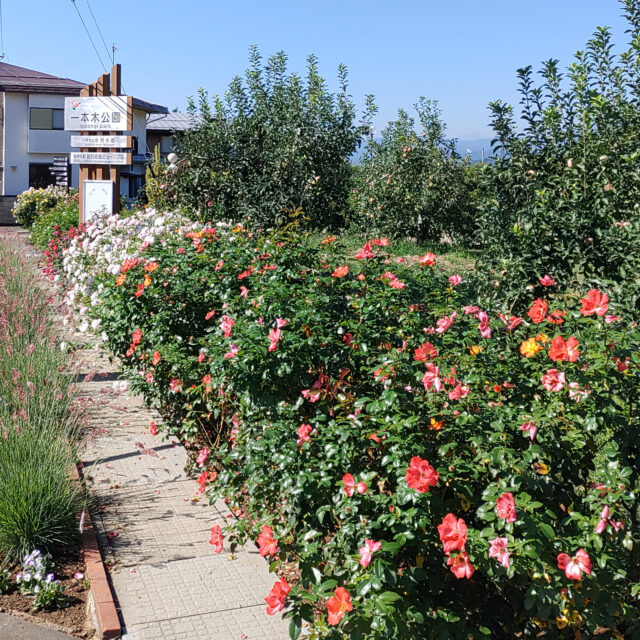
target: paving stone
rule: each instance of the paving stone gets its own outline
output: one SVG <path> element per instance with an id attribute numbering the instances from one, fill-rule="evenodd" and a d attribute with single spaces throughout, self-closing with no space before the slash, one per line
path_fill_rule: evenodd
<path id="1" fill-rule="evenodd" d="M 264 616 L 264 603 L 255 606 L 210 613 L 189 617 L 189 626 L 180 624 L 181 619 L 174 619 L 163 622 L 158 625 L 152 623 L 138 625 L 136 631 L 139 640 L 165 640 L 170 637 L 179 640 L 198 640 L 206 638 L 225 640 L 279 640 L 286 638 L 288 634 L 283 635 L 283 623 L 275 617 Z"/>
<path id="2" fill-rule="evenodd" d="M 160 417 L 144 407 L 141 399 L 117 390 L 114 380 L 103 380 L 100 374 L 107 371 L 113 378 L 116 369 L 99 350 L 86 349 L 76 352 L 77 368 L 83 374 L 97 372 L 91 380 L 77 382 L 76 389 L 89 417 L 89 430 L 83 456 L 84 474 L 93 497 L 91 510 L 99 543 L 106 559 L 112 568 L 110 573 L 128 640 L 226 640 L 246 638 L 277 640 L 288 638 L 288 624 L 277 616 L 267 617 L 264 599 L 276 580 L 252 543 L 237 549 L 232 556 L 227 545 L 219 555 L 208 542 L 211 526 L 226 524 L 231 514 L 223 502 L 210 505 L 205 497 L 194 501 L 198 484 L 184 474 L 187 453 L 177 441 L 151 435 L 148 430 L 152 420 L 161 423 Z"/>

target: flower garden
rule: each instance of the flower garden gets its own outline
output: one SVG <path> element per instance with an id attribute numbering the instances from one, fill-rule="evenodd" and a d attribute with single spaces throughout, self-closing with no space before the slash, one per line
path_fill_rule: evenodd
<path id="1" fill-rule="evenodd" d="M 295 636 L 304 620 L 311 625 L 311 637 L 416 637 L 427 630 L 436 637 L 513 637 L 524 631 L 554 637 L 564 629 L 631 629 L 637 624 L 634 534 L 637 530 L 638 332 L 619 304 L 597 289 L 557 295 L 555 281 L 543 277 L 544 294 L 521 316 L 492 313 L 472 304 L 463 276 L 440 274 L 432 252 L 414 261 L 390 258 L 388 238 L 375 238 L 349 256 L 334 236 L 313 248 L 295 228 L 266 234 L 253 233 L 242 226 L 196 224 L 181 216 L 147 211 L 129 217 L 100 219 L 72 240 L 63 260 L 69 299 L 120 360 L 132 386 L 166 417 L 165 428 L 189 444 L 201 492 L 224 499 L 240 517 L 226 532 L 215 526 L 210 541 L 219 552 L 224 539 L 239 543 L 251 537 L 276 574 L 273 590 L 266 597 L 268 614 L 287 611 Z M 277 577 L 281 564 L 294 561 L 299 572 L 295 585 Z"/>
<path id="2" fill-rule="evenodd" d="M 343 126 L 353 107 L 344 96 L 327 95 L 311 59 L 306 94 L 276 55 L 263 71 L 255 50 L 246 86 L 234 80 L 226 106 L 216 102 L 214 115 L 201 94 L 202 124 L 180 140 L 183 166 L 172 172 L 157 159 L 146 188 L 150 206 L 76 227 L 53 215 L 41 224 L 49 229 L 47 273 L 61 284 L 80 331 L 90 333 L 119 360 L 132 389 L 165 418 L 150 429 L 177 436 L 186 446 L 200 495 L 225 501 L 237 518 L 210 530 L 213 552 L 254 540 L 273 573 L 273 589 L 264 594 L 267 614 L 287 617 L 291 637 L 375 639 L 454 638 L 640 638 L 640 367 L 638 213 L 639 181 L 633 166 L 638 96 L 620 84 L 598 99 L 577 101 L 582 80 L 613 72 L 605 29 L 571 70 L 572 88 L 561 94 L 554 65 L 544 67 L 545 88 L 556 91 L 545 106 L 528 70 L 522 70 L 523 91 L 540 99 L 524 116 L 528 131 L 519 134 L 505 105 L 492 104 L 499 149 L 494 164 L 471 167 L 450 150 L 432 104 L 420 102 L 420 119 L 428 135 L 417 137 L 406 114 L 369 148 L 364 163 L 348 171 L 348 154 L 361 134 L 355 125 Z M 457 270 L 441 256 L 460 241 L 478 260 Z M 270 122 L 272 146 L 258 157 L 248 130 Z M 244 98 L 255 99 L 255 123 L 234 111 Z M 632 27 L 640 34 L 640 9 L 631 1 L 623 3 Z M 638 78 L 631 55 L 621 58 L 620 77 Z M 312 133 L 295 130 L 296 117 L 309 122 Z M 308 110 L 285 107 L 296 99 Z"/>

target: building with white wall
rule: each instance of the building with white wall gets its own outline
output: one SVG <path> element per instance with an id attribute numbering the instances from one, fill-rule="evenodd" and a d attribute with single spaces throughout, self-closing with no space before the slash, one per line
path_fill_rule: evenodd
<path id="1" fill-rule="evenodd" d="M 84 87 L 83 83 L 0 62 L 0 224 L 8 222 L 8 213 L 16 196 L 31 187 L 40 188 L 56 182 L 50 171 L 55 156 L 68 156 L 71 152 L 70 137 L 74 132 L 64 131 L 64 97 L 77 96 Z M 132 136 L 134 136 L 133 164 L 121 168 L 120 194 L 130 198 L 135 198 L 144 181 L 145 165 L 150 155 L 147 148 L 146 121 L 149 114 L 167 114 L 167 107 L 133 98 L 134 115 Z M 71 166 L 70 186 L 77 189 L 79 172 L 77 166 Z"/>

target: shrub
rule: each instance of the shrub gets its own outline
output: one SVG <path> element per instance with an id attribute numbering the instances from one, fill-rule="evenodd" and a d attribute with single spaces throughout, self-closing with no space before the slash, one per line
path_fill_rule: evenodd
<path id="1" fill-rule="evenodd" d="M 91 309 L 137 390 L 169 417 L 169 429 L 201 447 L 199 485 L 250 516 L 232 524 L 231 544 L 253 537 L 276 571 L 281 560 L 296 558 L 301 580 L 292 587 L 278 580 L 267 600 L 269 613 L 288 608 L 292 637 L 298 636 L 304 619 L 311 638 L 522 637 L 568 638 L 599 631 L 630 638 L 639 636 L 638 505 L 640 419 L 637 403 L 640 334 L 621 309 L 595 289 L 581 296 L 549 294 L 533 303 L 525 318 L 511 316 L 505 308 L 486 311 L 465 304 L 464 282 L 435 274 L 432 254 L 417 263 L 389 261 L 384 238 L 367 244 L 352 261 L 326 240 L 320 252 L 311 252 L 298 232 L 264 236 L 240 228 L 202 228 L 156 236 L 121 263 L 103 264 L 78 303 L 99 292 Z M 79 239 L 66 269 L 71 276 L 86 259 Z M 213 527 L 211 541 L 221 551 L 223 531 Z"/>
<path id="2" fill-rule="evenodd" d="M 351 173 L 350 158 L 369 129 L 371 105 L 360 126 L 355 123 L 355 107 L 347 93 L 347 71 L 342 65 L 338 69 L 339 93 L 330 93 L 318 72 L 316 57 L 307 58 L 307 75 L 303 81 L 297 74 L 287 72 L 287 59 L 284 53 L 274 54 L 264 66 L 256 48 L 252 48 L 249 67 L 244 78 L 235 77 L 223 99 L 215 97 L 212 107 L 205 91 L 199 90 L 197 119 L 195 103 L 190 104 L 196 126 L 180 135 L 177 142 L 180 163 L 176 172 L 167 174 L 167 197 L 197 218 L 231 221 L 246 220 L 256 227 L 271 227 L 287 219 L 291 212 L 302 209 L 315 227 L 339 225 L 347 205 Z"/>
<path id="3" fill-rule="evenodd" d="M 44 189 L 35 189 L 31 188 L 18 196 L 12 210 L 13 216 L 20 224 L 28 228 L 32 226 L 39 215 L 55 207 L 62 201 L 66 200 L 66 194 L 64 190 L 55 186 L 50 186 Z"/>
<path id="4" fill-rule="evenodd" d="M 50 247 L 50 242 L 65 234 L 71 229 L 78 226 L 79 222 L 79 211 L 77 197 L 72 197 L 59 203 L 53 208 L 41 213 L 35 220 L 31 229 L 31 241 L 39 248 L 44 250 Z"/>
<path id="5" fill-rule="evenodd" d="M 70 478 L 70 472 L 77 459 L 72 448 L 68 446 L 59 430 L 45 431 L 30 426 L 18 432 L 15 427 L 7 429 L 7 437 L 0 442 L 0 489 L 2 493 L 0 500 L 0 550 L 15 558 L 23 555 L 35 547 L 56 551 L 77 547 L 79 540 L 77 516 L 85 506 L 85 499 L 79 486 Z"/>
<path id="6" fill-rule="evenodd" d="M 468 160 L 463 160 L 455 150 L 455 141 L 445 139 L 445 128 L 435 102 L 422 98 L 415 106 L 421 128 L 420 132 L 415 131 L 415 119 L 401 109 L 397 121 L 389 123 L 383 131 L 381 141 L 371 139 L 359 166 L 356 170 L 348 220 L 358 229 L 367 229 L 402 237 L 415 237 L 419 242 L 430 241 L 440 242 L 443 238 L 468 241 L 475 236 L 474 204 L 471 197 L 472 188 L 467 179 L 470 168 Z"/>
<path id="7" fill-rule="evenodd" d="M 565 77 L 555 60 L 546 61 L 541 71 L 542 81 L 536 85 L 530 66 L 518 71 L 523 121 L 518 125 L 512 107 L 498 101 L 490 105 L 496 138 L 495 151 L 498 155 L 484 201 L 480 227 L 486 247 L 483 285 L 497 297 L 519 298 L 518 305 L 526 304 L 525 286 L 534 286 L 534 297 L 543 289 L 538 280 L 547 274 L 569 288 L 577 282 L 617 282 L 625 285 L 619 296 L 629 299 L 630 308 L 637 307 L 640 288 L 640 215 L 637 204 L 640 197 L 640 182 L 636 168 L 638 157 L 638 64 L 640 21 L 640 8 L 635 0 L 624 0 L 622 4 L 629 23 L 630 43 L 628 50 L 618 56 L 614 54 L 609 29 L 598 29 L 583 51 L 578 52 Z"/>

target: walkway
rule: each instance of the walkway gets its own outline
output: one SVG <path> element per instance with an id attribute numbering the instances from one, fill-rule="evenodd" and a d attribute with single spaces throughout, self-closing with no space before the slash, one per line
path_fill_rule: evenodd
<path id="1" fill-rule="evenodd" d="M 92 512 L 99 543 L 108 564 L 127 640 L 285 640 L 288 636 L 288 624 L 277 616 L 267 616 L 264 599 L 277 579 L 251 543 L 231 556 L 227 546 L 219 556 L 208 542 L 211 527 L 216 524 L 224 525 L 232 515 L 222 502 L 211 507 L 206 498 L 196 500 L 197 482 L 185 476 L 186 453 L 180 444 L 149 435 L 149 426 L 153 419 L 160 425 L 160 418 L 145 409 L 140 399 L 119 390 L 116 372 L 103 353 L 90 349 L 76 351 L 79 379 L 92 378 L 78 383 L 80 395 L 85 398 L 95 435 L 88 444 L 83 457 L 85 472 L 94 500 Z"/>
<path id="2" fill-rule="evenodd" d="M 45 627 L 22 619 L 18 617 L 0 612 L 0 637 L 3 640 L 74 640 L 74 637 Z"/>

